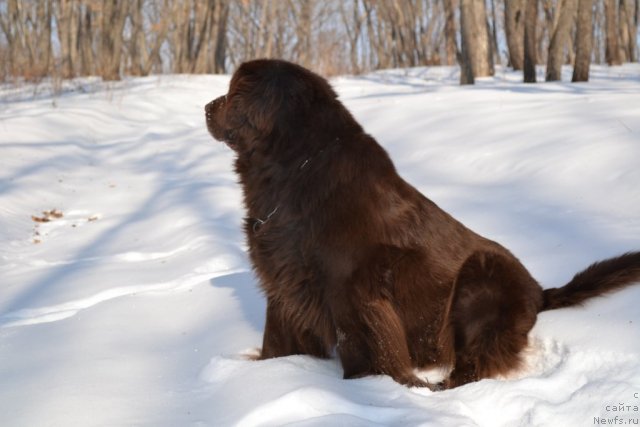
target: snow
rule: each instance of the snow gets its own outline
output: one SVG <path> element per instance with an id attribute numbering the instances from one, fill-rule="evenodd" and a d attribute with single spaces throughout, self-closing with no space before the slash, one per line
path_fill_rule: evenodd
<path id="1" fill-rule="evenodd" d="M 485 380 L 443 392 L 404 388 L 385 376 L 343 381 L 339 361 L 297 356 L 258 362 L 247 360 L 261 344 L 265 307 L 247 258 L 241 227 L 241 193 L 232 169 L 233 153 L 206 133 L 203 104 L 226 92 L 229 76 L 158 76 L 107 84 L 94 80 L 66 82 L 61 95 L 50 95 L 46 86 L 0 87 L 0 414 L 2 426 L 272 426 L 288 424 L 302 426 L 567 426 L 640 421 L 640 287 L 631 287 L 578 308 L 543 312 L 531 334 L 526 368 L 509 378 Z M 471 87 L 457 86 L 457 69 L 444 67 L 383 71 L 360 77 L 345 76 L 331 80 L 344 103 L 389 152 L 402 176 L 469 227 L 509 247 L 545 286 L 560 286 L 591 262 L 640 247 L 640 64 L 612 68 L 594 67 L 589 84 L 567 84 L 571 70 L 565 70 L 565 82 L 523 85 L 519 75 L 504 69 Z"/>

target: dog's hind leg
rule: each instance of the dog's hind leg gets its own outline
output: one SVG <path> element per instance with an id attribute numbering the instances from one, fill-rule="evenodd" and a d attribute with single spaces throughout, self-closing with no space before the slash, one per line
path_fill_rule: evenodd
<path id="1" fill-rule="evenodd" d="M 481 379 L 507 373 L 519 367 L 521 362 L 521 352 L 527 344 L 528 333 L 535 323 L 537 313 L 542 303 L 542 292 L 540 287 L 518 260 L 508 254 L 493 252 L 474 252 L 463 264 L 459 271 L 452 291 L 447 322 L 444 332 L 450 334 L 448 341 L 453 347 L 455 358 L 453 370 L 444 386 L 451 388 Z"/>

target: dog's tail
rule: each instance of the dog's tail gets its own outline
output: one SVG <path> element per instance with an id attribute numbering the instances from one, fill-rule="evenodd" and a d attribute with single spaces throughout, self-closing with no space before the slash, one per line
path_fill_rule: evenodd
<path id="1" fill-rule="evenodd" d="M 623 288 L 636 282 L 640 283 L 640 252 L 629 252 L 618 257 L 596 262 L 583 271 L 575 275 L 573 279 L 563 287 L 546 289 L 543 292 L 544 303 L 540 311 L 544 311 L 583 304 L 587 300 Z"/>

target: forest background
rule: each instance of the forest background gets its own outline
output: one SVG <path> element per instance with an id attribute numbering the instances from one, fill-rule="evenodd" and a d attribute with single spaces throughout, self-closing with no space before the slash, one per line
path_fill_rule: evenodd
<path id="1" fill-rule="evenodd" d="M 638 24 L 640 13 L 639 0 L 155 0 L 1 0 L 0 5 L 0 82 L 38 82 L 47 78 L 57 81 L 83 76 L 99 76 L 105 80 L 118 80 L 126 76 L 143 76 L 151 74 L 179 74 L 230 73 L 242 62 L 254 58 L 281 58 L 296 62 L 325 75 L 358 74 L 378 69 L 461 64 L 461 83 L 473 83 L 475 77 L 494 75 L 496 63 L 523 70 L 523 81 L 536 82 L 535 65 L 546 65 L 545 80 L 559 80 L 562 64 L 574 65 L 573 81 L 588 81 L 589 64 L 593 63 L 614 65 L 638 61 Z"/>

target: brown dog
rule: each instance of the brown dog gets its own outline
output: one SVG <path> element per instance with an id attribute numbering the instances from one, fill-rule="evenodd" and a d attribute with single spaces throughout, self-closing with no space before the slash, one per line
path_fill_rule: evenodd
<path id="1" fill-rule="evenodd" d="M 443 386 L 449 388 L 517 369 L 527 337 L 540 311 L 579 304 L 587 299 L 640 280 L 640 251 L 593 264 L 564 287 L 543 290 L 514 255 L 497 243 L 484 238 L 465 227 L 399 177 L 386 151 L 354 120 L 325 79 L 295 64 L 274 60 L 258 60 L 242 64 L 232 77 L 228 94 L 206 105 L 206 119 L 209 132 L 237 153 L 235 167 L 243 187 L 246 210 L 245 228 L 250 256 L 267 299 L 267 314 L 261 359 L 304 353 L 326 359 L 336 347 L 347 379 L 382 373 L 407 386 L 428 386 L 414 374 L 413 369 L 440 365 L 454 368 Z"/>

